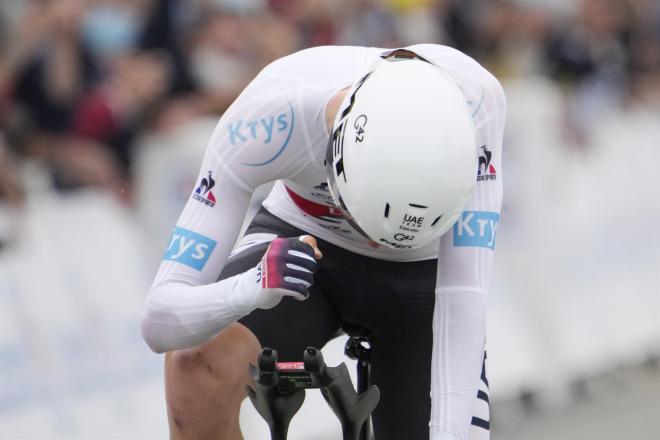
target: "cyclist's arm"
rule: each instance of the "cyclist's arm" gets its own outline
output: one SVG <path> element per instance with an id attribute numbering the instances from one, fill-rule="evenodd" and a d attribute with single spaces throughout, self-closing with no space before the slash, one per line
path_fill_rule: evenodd
<path id="1" fill-rule="evenodd" d="M 485 146 L 490 153 L 490 164 L 483 166 L 482 176 L 464 213 L 455 225 L 441 239 L 433 327 L 434 340 L 432 359 L 432 406 L 430 429 L 432 440 L 468 440 L 470 427 L 484 353 L 486 312 L 489 273 L 493 257 L 495 240 L 502 196 L 501 151 L 506 105 L 504 94 L 498 82 L 493 77 L 486 89 L 482 113 L 475 116 L 477 126 L 479 147 Z"/>
<path id="2" fill-rule="evenodd" d="M 294 145 L 299 124 L 294 125 L 297 97 L 296 84 L 280 79 L 268 78 L 263 72 L 244 91 L 220 120 L 210 140 L 196 184 L 171 236 L 159 269 L 145 302 L 141 327 L 144 339 L 155 352 L 162 352 L 194 346 L 206 341 L 228 325 L 251 311 L 237 296 L 245 287 L 232 278 L 218 282 L 217 280 L 240 231 L 252 192 L 258 185 L 290 175 L 300 169 L 307 157 L 296 149 Z"/>

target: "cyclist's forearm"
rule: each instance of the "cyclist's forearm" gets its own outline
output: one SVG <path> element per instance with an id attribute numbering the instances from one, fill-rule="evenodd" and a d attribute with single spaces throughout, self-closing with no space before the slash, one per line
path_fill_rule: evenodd
<path id="1" fill-rule="evenodd" d="M 196 346 L 210 339 L 230 324 L 239 319 L 250 311 L 246 307 L 236 310 L 232 305 L 232 294 L 236 283 L 242 274 L 212 284 L 200 286 L 193 286 L 182 283 L 170 283 L 153 288 L 145 302 L 141 324 L 142 334 L 149 347 L 155 352 L 159 353 Z"/>
<path id="2" fill-rule="evenodd" d="M 170 282 L 154 287 L 150 293 L 145 304 L 142 322 L 142 333 L 149 346 L 156 352 L 162 352 L 194 346 L 206 341 L 233 322 L 250 313 L 257 308 L 268 309 L 276 306 L 284 296 L 290 296 L 302 301 L 308 297 L 308 289 L 313 281 L 313 273 L 316 268 L 315 253 L 317 258 L 322 257 L 314 239 L 308 235 L 298 238 L 277 238 L 271 242 L 260 262 L 254 267 L 237 275 L 209 285 L 193 286 L 180 282 Z"/>
<path id="3" fill-rule="evenodd" d="M 432 440 L 467 440 L 468 436 L 483 358 L 487 296 L 485 291 L 479 288 L 457 287 L 438 287 L 436 294 L 436 301 L 433 324 L 434 340 L 432 363 L 432 407 L 430 429 Z"/>

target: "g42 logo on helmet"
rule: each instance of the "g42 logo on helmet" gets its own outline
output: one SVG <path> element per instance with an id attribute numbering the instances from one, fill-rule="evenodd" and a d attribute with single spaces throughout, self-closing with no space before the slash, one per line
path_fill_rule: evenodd
<path id="1" fill-rule="evenodd" d="M 399 233 L 398 233 L 394 235 L 394 239 L 398 241 L 410 241 L 414 240 L 415 236 L 416 235 L 411 235 Z"/>
<path id="2" fill-rule="evenodd" d="M 367 125 L 368 119 L 365 114 L 361 114 L 354 121 L 353 125 L 356 130 L 356 135 L 355 142 L 362 142 L 364 139 L 365 129 L 363 128 Z"/>

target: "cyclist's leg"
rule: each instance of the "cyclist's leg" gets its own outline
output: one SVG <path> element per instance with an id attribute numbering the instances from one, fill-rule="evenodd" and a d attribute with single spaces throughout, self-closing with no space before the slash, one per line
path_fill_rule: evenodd
<path id="1" fill-rule="evenodd" d="M 365 328 L 373 332 L 371 382 L 380 388 L 381 399 L 373 414 L 375 438 L 379 440 L 420 439 L 429 437 L 428 427 L 430 411 L 430 382 L 432 335 L 432 321 L 436 268 L 435 261 L 415 263 L 392 263 L 361 257 L 353 257 L 346 255 L 346 259 L 350 266 L 336 267 L 317 274 L 317 281 L 322 285 L 337 308 L 343 321 L 352 326 Z"/>
<path id="2" fill-rule="evenodd" d="M 208 342 L 192 348 L 168 353 L 165 360 L 166 397 L 171 440 L 194 439 L 218 439 L 238 440 L 242 438 L 238 421 L 240 405 L 245 396 L 245 386 L 251 382 L 247 365 L 255 364 L 260 348 L 258 340 L 251 331 L 239 323 L 233 323 Z M 255 266 L 265 251 L 268 243 L 261 243 L 229 259 L 220 278 L 229 277 Z"/>
<path id="3" fill-rule="evenodd" d="M 431 402 L 429 394 L 430 390 L 431 347 L 432 335 L 420 336 L 426 329 L 417 322 L 413 323 L 408 318 L 403 324 L 391 332 L 384 333 L 376 338 L 372 355 L 372 380 L 381 390 L 381 400 L 374 414 L 374 428 L 377 440 L 391 440 L 403 438 L 428 438 L 428 425 L 430 416 Z M 487 381 L 484 370 L 480 378 L 478 395 L 476 395 L 469 440 L 488 440 L 490 436 L 489 424 L 490 413 Z M 423 321 L 422 317 L 418 316 L 419 321 Z"/>
<path id="4" fill-rule="evenodd" d="M 339 325 L 336 316 L 318 287 L 312 286 L 309 298 L 302 303 L 285 297 L 280 304 L 271 310 L 257 310 L 237 323 L 232 324 L 207 343 L 190 349 L 171 352 L 166 357 L 166 392 L 171 439 L 184 439 L 219 438 L 231 440 L 241 439 L 238 418 L 241 403 L 245 396 L 245 386 L 251 382 L 248 365 L 255 364 L 261 344 L 271 346 L 281 352 L 281 359 L 301 357 L 305 347 L 309 345 L 322 346 L 336 331 Z M 256 265 L 266 249 L 268 242 L 263 242 L 264 234 L 287 236 L 301 235 L 302 231 L 292 229 L 285 224 L 271 223 L 269 218 L 257 214 L 242 243 L 252 242 L 230 258 L 223 271 L 221 279 L 244 271 Z"/>
<path id="5" fill-rule="evenodd" d="M 245 388 L 250 382 L 247 365 L 251 363 L 255 364 L 260 348 L 258 341 L 252 333 L 238 322 L 227 327 L 218 335 L 206 343 L 194 348 L 167 353 L 165 363 L 166 401 L 170 431 L 170 438 L 174 440 L 193 439 L 218 439 L 237 440 L 241 439 L 238 417 L 240 406 L 245 394 Z"/>
<path id="6" fill-rule="evenodd" d="M 420 282 L 419 277 L 415 286 L 407 286 L 405 294 L 400 294 L 402 305 L 402 318 L 395 326 L 378 330 L 373 346 L 372 357 L 372 381 L 381 389 L 381 400 L 375 412 L 373 421 L 375 435 L 378 440 L 429 438 L 430 400 L 430 389 L 432 334 L 432 320 L 434 296 L 428 294 L 428 288 L 434 289 L 434 276 L 432 281 Z"/>
<path id="7" fill-rule="evenodd" d="M 436 261 L 410 263 L 389 263 L 369 259 L 363 274 L 344 275 L 337 273 L 333 274 L 333 282 L 338 285 L 327 288 L 343 319 L 351 323 L 359 323 L 375 333 L 372 355 L 372 382 L 381 389 L 381 400 L 374 413 L 374 429 L 377 440 L 389 440 L 405 438 L 428 438 L 431 402 L 430 397 L 431 355 L 433 337 L 432 330 L 432 321 L 435 299 L 435 283 Z M 474 434 L 471 440 L 488 440 L 487 426 L 478 419 L 488 422 L 487 387 L 484 383 L 479 386 L 482 391 L 475 407 Z"/>

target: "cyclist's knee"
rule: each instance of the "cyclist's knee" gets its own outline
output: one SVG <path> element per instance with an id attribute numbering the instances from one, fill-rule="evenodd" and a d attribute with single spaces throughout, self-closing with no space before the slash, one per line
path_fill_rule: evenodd
<path id="1" fill-rule="evenodd" d="M 212 339 L 201 345 L 188 349 L 180 350 L 168 353 L 166 357 L 166 374 L 169 380 L 174 378 L 178 381 L 183 379 L 196 380 L 206 377 L 228 382 L 244 382 L 248 374 L 248 367 L 250 363 L 255 364 L 260 348 L 259 342 L 251 331 L 239 323 L 233 323 Z"/>

